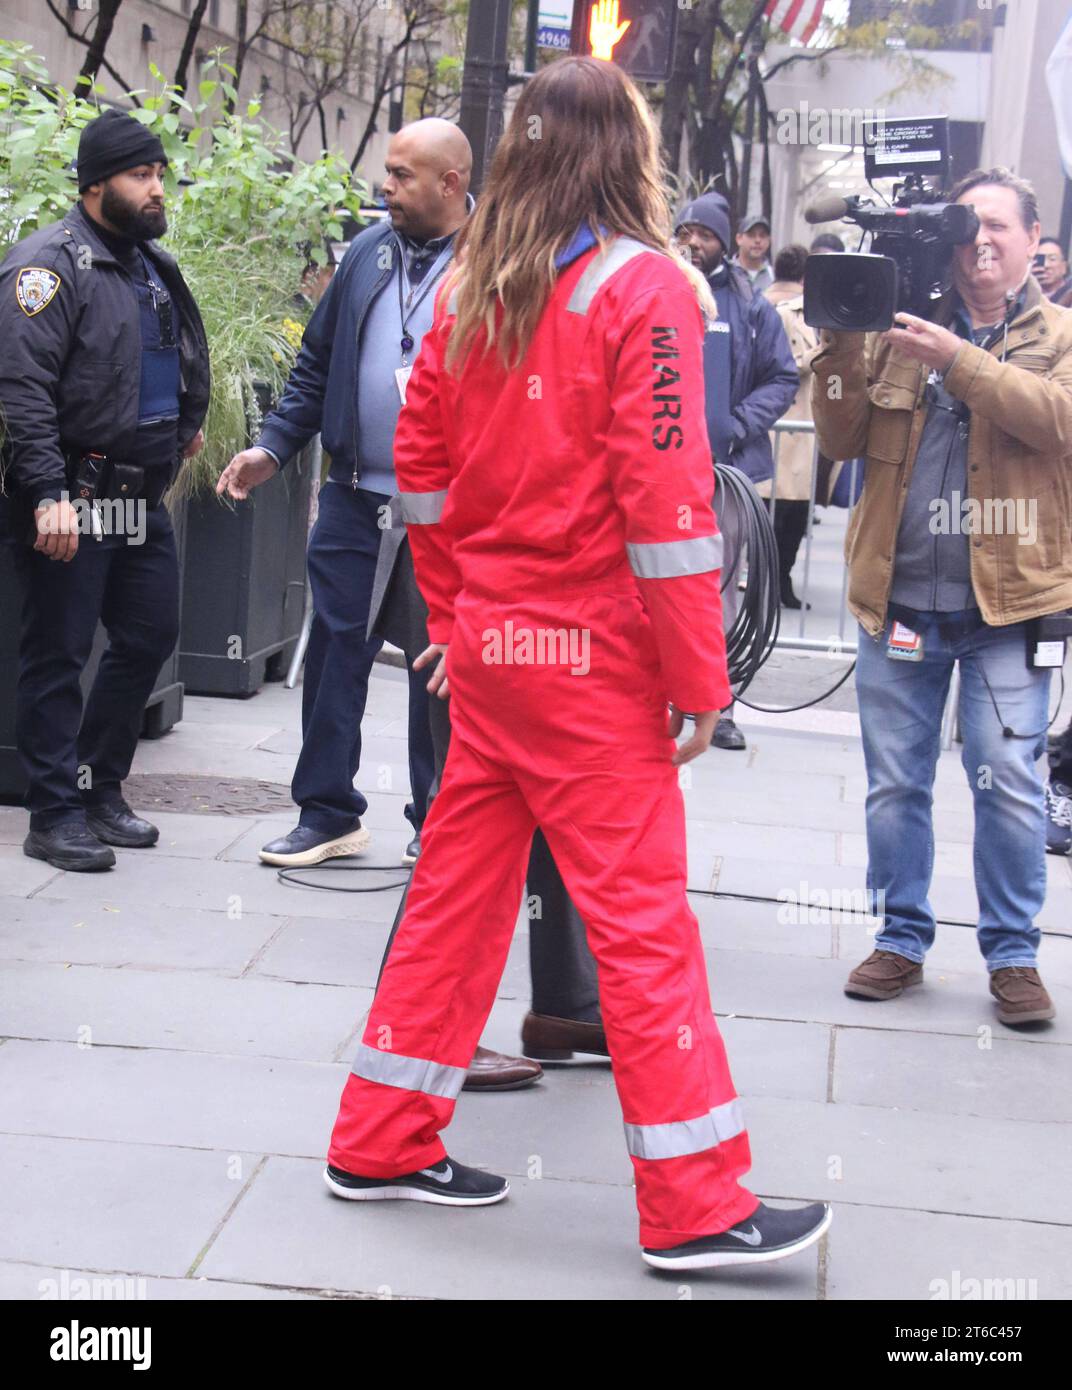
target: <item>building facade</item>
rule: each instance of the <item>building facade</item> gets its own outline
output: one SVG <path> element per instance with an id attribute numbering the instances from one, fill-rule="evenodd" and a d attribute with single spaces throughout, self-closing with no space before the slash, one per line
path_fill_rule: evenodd
<path id="1" fill-rule="evenodd" d="M 300 33 L 300 15 L 296 15 L 292 46 L 278 17 L 260 34 L 263 17 L 262 0 L 246 0 L 246 34 L 254 37 L 244 64 L 239 92 L 240 102 L 259 97 L 264 121 L 287 134 L 291 147 L 304 158 L 316 158 L 323 145 L 351 161 L 370 120 L 377 84 L 386 67 L 390 85 L 357 170 L 373 189 L 383 177 L 383 163 L 390 132 L 401 124 L 408 63 L 433 64 L 451 38 L 440 27 L 430 30 L 427 40 L 406 50 L 392 62 L 389 55 L 401 32 L 400 8 L 389 0 L 335 0 L 336 23 L 348 25 L 354 37 L 337 84 L 324 93 L 323 69 L 301 52 L 309 37 Z M 174 77 L 196 0 L 123 0 L 104 56 L 130 90 L 153 88 L 152 64 L 170 81 Z M 43 0 L 4 0 L 0 17 L 0 37 L 30 44 L 44 59 L 53 79 L 71 88 L 86 56 L 86 47 L 70 36 Z M 220 50 L 222 61 L 235 64 L 240 20 L 239 0 L 210 0 L 197 36 L 189 80 L 195 84 L 200 62 Z M 54 0 L 55 7 L 77 33 L 92 34 L 99 0 Z M 104 100 L 122 102 L 124 87 L 104 68 L 98 77 Z M 284 42 L 273 41 L 274 31 Z"/>

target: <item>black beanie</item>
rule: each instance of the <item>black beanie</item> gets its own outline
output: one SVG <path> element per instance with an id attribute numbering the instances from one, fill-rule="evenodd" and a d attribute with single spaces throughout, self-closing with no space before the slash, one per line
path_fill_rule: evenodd
<path id="1" fill-rule="evenodd" d="M 685 206 L 675 220 L 675 232 L 684 225 L 690 223 L 702 226 L 716 235 L 721 243 L 724 251 L 728 251 L 731 239 L 729 206 L 726 200 L 719 193 L 712 191 L 698 197 Z"/>
<path id="2" fill-rule="evenodd" d="M 122 171 L 141 165 L 168 162 L 160 139 L 145 125 L 125 112 L 112 108 L 86 125 L 80 135 L 76 172 L 80 194 L 91 185 Z"/>

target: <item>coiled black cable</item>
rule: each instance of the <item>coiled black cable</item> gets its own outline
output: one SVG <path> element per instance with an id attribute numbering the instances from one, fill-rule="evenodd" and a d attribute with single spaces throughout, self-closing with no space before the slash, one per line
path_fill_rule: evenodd
<path id="1" fill-rule="evenodd" d="M 747 550 L 747 574 L 734 621 L 725 634 L 729 678 L 736 695 L 746 690 L 773 650 L 780 628 L 780 576 L 777 543 L 767 505 L 746 475 L 734 466 L 715 464 L 714 508 L 724 540 L 727 561 L 723 568 L 721 586 L 723 594 L 737 581 L 741 570 L 737 560 Z"/>
<path id="2" fill-rule="evenodd" d="M 721 588 L 724 594 L 742 573 L 737 558 L 747 551 L 747 569 L 736 615 L 726 634 L 727 664 L 735 698 L 747 707 L 767 713 L 789 713 L 819 704 L 842 686 L 855 669 L 855 660 L 830 689 L 800 704 L 787 707 L 763 707 L 741 698 L 773 651 L 780 629 L 781 604 L 780 567 L 777 543 L 768 507 L 746 475 L 736 467 L 715 463 L 714 509 L 724 538 L 726 563 L 723 568 Z"/>

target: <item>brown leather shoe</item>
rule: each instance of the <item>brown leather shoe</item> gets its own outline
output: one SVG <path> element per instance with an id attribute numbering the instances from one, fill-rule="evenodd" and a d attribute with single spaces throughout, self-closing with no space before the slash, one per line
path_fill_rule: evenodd
<path id="1" fill-rule="evenodd" d="M 530 1011 L 524 1019 L 522 1030 L 523 1053 L 526 1057 L 535 1058 L 544 1063 L 561 1064 L 590 1061 L 595 1057 L 609 1058 L 609 1051 L 602 1025 L 536 1014 Z M 588 1054 L 575 1058 L 575 1053 Z"/>
<path id="2" fill-rule="evenodd" d="M 1051 1020 L 1055 1017 L 1056 1011 L 1051 998 L 1043 985 L 1037 968 L 1007 967 L 990 972 L 990 992 L 998 1002 L 997 1017 L 1004 1024 L 1012 1026 Z"/>
<path id="3" fill-rule="evenodd" d="M 906 989 L 922 983 L 923 971 L 921 964 L 898 954 L 883 950 L 877 950 L 852 971 L 845 987 L 845 992 L 848 996 L 877 1000 L 888 1000 L 899 996 Z"/>
<path id="4" fill-rule="evenodd" d="M 467 1090 L 492 1091 L 520 1089 L 533 1085 L 543 1077 L 542 1069 L 538 1063 L 524 1058 L 507 1056 L 482 1047 L 478 1047 L 471 1062 L 463 1088 Z"/>

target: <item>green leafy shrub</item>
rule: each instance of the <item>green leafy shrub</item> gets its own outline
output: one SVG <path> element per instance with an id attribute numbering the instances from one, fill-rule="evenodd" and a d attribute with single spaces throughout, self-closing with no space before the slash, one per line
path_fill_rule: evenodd
<path id="1" fill-rule="evenodd" d="M 182 471 L 186 489 L 209 490 L 232 455 L 244 447 L 259 423 L 258 395 L 278 396 L 300 343 L 294 298 L 307 260 L 325 261 L 327 241 L 342 238 L 344 220 L 357 216 L 367 189 L 344 160 L 329 153 L 312 162 L 299 160 L 286 149 L 284 137 L 259 119 L 260 103 L 253 99 L 239 110 L 229 68 L 214 58 L 203 67 L 199 84 L 184 96 L 152 68 L 156 90 L 134 93 L 141 104 L 130 113 L 155 131 L 167 154 L 168 233 L 163 243 L 178 260 L 204 318 L 212 363 L 213 391 L 205 427 L 206 449 Z M 82 127 L 100 113 L 98 87 L 87 98 L 53 85 L 41 60 L 28 46 L 0 41 L 0 256 L 20 237 L 65 215 L 78 193 L 71 171 Z M 224 99 L 235 105 L 230 114 L 220 108 Z"/>

